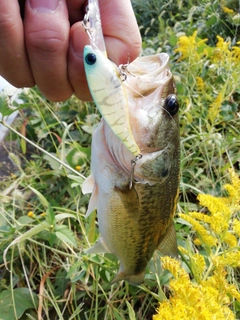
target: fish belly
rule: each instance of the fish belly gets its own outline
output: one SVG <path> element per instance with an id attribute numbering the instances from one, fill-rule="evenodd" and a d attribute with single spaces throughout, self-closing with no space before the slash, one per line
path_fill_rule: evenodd
<path id="1" fill-rule="evenodd" d="M 129 182 L 131 166 L 129 161 L 129 167 L 120 167 L 109 151 L 106 142 L 106 137 L 107 125 L 103 119 L 93 136 L 92 151 L 92 172 L 94 179 L 94 189 L 95 207 L 97 208 L 99 229 L 101 234 L 101 238 L 95 248 L 90 249 L 91 253 L 103 251 L 112 253 L 120 260 L 120 269 L 113 281 L 126 280 L 135 285 L 139 284 L 143 281 L 146 265 L 161 242 L 166 243 L 164 253 L 168 252 L 167 246 L 173 251 L 172 255 L 177 255 L 175 230 L 171 233 L 173 224 L 172 220 L 176 205 L 176 198 L 178 183 L 172 183 L 167 180 L 161 184 L 157 183 L 152 186 L 146 183 L 137 183 L 129 190 Z M 167 234 L 171 235 L 170 239 L 166 239 Z"/>

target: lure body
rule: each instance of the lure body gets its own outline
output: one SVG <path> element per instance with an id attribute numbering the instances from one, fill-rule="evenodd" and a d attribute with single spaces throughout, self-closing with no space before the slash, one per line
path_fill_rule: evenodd
<path id="1" fill-rule="evenodd" d="M 115 134 L 135 157 L 141 152 L 132 134 L 132 131 L 129 122 L 129 107 L 125 89 L 118 70 L 116 66 L 110 61 L 106 57 L 100 50 L 94 49 L 90 46 L 85 46 L 84 51 L 84 62 L 86 75 L 90 91 L 95 103 L 104 119 Z"/>

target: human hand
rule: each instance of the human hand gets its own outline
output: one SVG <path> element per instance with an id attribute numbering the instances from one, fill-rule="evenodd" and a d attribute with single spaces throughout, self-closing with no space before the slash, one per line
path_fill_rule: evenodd
<path id="1" fill-rule="evenodd" d="M 45 97 L 52 101 L 59 101 L 66 100 L 74 93 L 80 100 L 92 100 L 86 80 L 83 62 L 83 47 L 90 42 L 81 22 L 84 16 L 87 0 L 0 0 L 0 74 L 15 87 L 32 87 L 36 84 Z M 116 64 L 126 63 L 129 55 L 132 61 L 139 55 L 141 48 L 141 38 L 131 5 L 130 0 L 99 0 L 99 4 L 103 30 L 108 56 Z"/>

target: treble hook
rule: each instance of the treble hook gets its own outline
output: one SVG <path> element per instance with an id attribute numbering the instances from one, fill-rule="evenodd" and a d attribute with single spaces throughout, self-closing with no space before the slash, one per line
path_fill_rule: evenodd
<path id="1" fill-rule="evenodd" d="M 86 7 L 86 12 L 83 19 L 82 24 L 89 37 L 89 39 L 93 41 L 93 31 L 92 31 L 90 26 L 89 11 L 89 6 Z"/>
<path id="2" fill-rule="evenodd" d="M 135 75 L 128 70 L 128 67 L 130 63 L 130 55 L 128 52 L 128 60 L 126 64 L 120 64 L 118 67 L 118 68 L 120 75 L 122 81 L 125 81 L 126 80 L 128 75 L 131 75 L 135 77 Z"/>
<path id="3" fill-rule="evenodd" d="M 133 185 L 134 177 L 134 172 L 135 166 L 138 160 L 140 160 L 142 158 L 142 154 L 138 154 L 135 158 L 136 159 L 131 160 L 131 171 L 130 178 L 129 189 L 131 189 Z"/>

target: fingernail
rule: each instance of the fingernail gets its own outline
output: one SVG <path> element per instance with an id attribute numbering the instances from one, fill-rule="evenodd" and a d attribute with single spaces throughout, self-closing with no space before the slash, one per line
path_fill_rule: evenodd
<path id="1" fill-rule="evenodd" d="M 59 0 L 30 0 L 30 5 L 32 9 L 38 12 L 44 12 L 55 11 L 58 5 Z"/>

